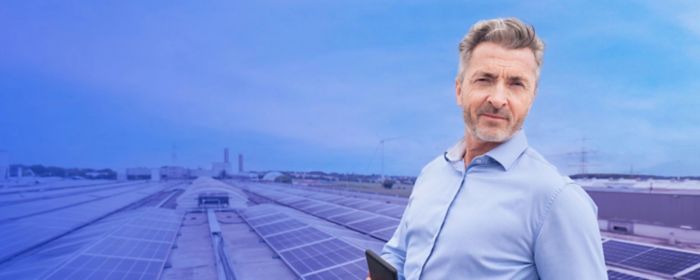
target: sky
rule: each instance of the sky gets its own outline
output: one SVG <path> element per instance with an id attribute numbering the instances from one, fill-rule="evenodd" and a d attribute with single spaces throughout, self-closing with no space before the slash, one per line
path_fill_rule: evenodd
<path id="1" fill-rule="evenodd" d="M 384 165 L 386 174 L 416 176 L 424 165 L 464 136 L 464 125 L 454 97 L 454 81 L 458 61 L 457 44 L 477 20 L 499 17 L 517 17 L 534 26 L 546 45 L 539 91 L 524 127 L 530 144 L 566 174 L 581 172 L 580 151 L 587 151 L 585 171 L 671 175 L 700 175 L 700 114 L 696 113 L 700 105 L 700 5 L 691 1 L 290 1 L 246 1 L 4 1 L 0 6 L 0 105 L 0 149 L 5 151 L 11 163 L 122 169 L 127 167 L 177 165 L 208 168 L 213 161 L 221 161 L 224 147 L 244 156 L 246 170 L 313 170 L 367 174 L 381 172 L 382 152 L 380 141 L 384 138 Z"/>

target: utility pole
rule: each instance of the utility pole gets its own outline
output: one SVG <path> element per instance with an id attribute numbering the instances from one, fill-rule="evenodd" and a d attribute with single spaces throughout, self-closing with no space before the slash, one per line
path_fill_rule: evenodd
<path id="1" fill-rule="evenodd" d="M 579 157 L 579 163 L 578 165 L 580 174 L 587 174 L 589 171 L 589 162 L 591 154 L 597 153 L 595 152 L 597 151 L 587 149 L 586 146 L 586 142 L 587 138 L 582 136 L 581 141 L 581 148 L 579 152 L 570 153 L 573 155 L 578 155 Z"/>
<path id="2" fill-rule="evenodd" d="M 400 138 L 398 137 L 392 137 L 383 139 L 380 140 L 381 156 L 381 177 L 383 182 L 385 179 L 385 154 L 384 152 L 385 148 L 385 144 L 386 142 L 396 140 Z"/>
<path id="3" fill-rule="evenodd" d="M 571 164 L 570 166 L 575 166 L 578 170 L 579 174 L 588 174 L 591 165 L 595 165 L 590 163 L 590 158 L 593 154 L 597 153 L 597 151 L 589 149 L 586 146 L 587 137 L 581 137 L 581 145 L 580 150 L 557 155 L 558 156 L 572 157 L 575 158 L 576 162 L 575 164 Z"/>

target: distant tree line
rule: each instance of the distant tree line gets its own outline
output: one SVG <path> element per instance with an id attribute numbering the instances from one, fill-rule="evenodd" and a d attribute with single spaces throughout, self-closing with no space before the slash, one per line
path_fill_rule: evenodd
<path id="1" fill-rule="evenodd" d="M 675 180 L 679 181 L 684 180 L 700 180 L 700 176 L 664 176 L 654 175 L 632 174 L 603 173 L 587 173 L 585 174 L 578 174 L 570 175 L 570 178 L 575 179 L 622 179 L 645 180 L 651 180 L 649 179 L 658 180 Z"/>
<path id="2" fill-rule="evenodd" d="M 20 167 L 22 170 L 22 176 L 50 177 L 77 178 L 100 179 L 105 179 L 112 180 L 117 178 L 117 173 L 110 169 L 75 168 L 66 168 L 53 166 L 35 165 L 27 165 L 15 164 L 10 166 L 10 175 L 16 177 Z"/>

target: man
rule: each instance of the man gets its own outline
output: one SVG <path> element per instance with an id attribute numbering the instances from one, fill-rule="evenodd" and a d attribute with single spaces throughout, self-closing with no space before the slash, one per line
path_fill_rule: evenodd
<path id="1" fill-rule="evenodd" d="M 597 207 L 587 194 L 569 178 L 562 175 L 527 143 L 522 125 L 535 97 L 543 55 L 544 44 L 536 35 L 533 28 L 516 19 L 493 19 L 476 23 L 460 44 L 460 65 L 456 83 L 456 101 L 462 109 L 466 127 L 464 139 L 425 166 L 417 180 L 400 224 L 395 233 L 383 249 L 382 257 L 397 268 L 400 278 L 419 279 L 607 279 L 597 218 Z"/>

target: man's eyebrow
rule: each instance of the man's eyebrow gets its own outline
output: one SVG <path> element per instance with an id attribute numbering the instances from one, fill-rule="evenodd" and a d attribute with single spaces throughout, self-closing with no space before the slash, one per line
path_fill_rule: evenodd
<path id="1" fill-rule="evenodd" d="M 490 78 L 492 79 L 497 77 L 496 75 L 488 72 L 481 71 L 477 71 L 470 77 L 472 78 L 480 76 L 483 77 Z"/>

